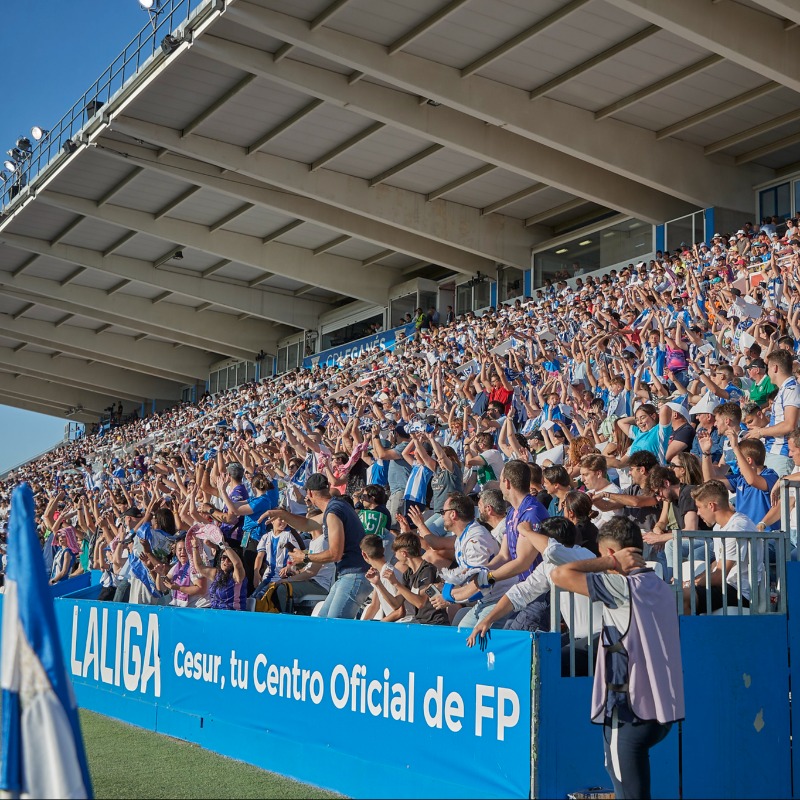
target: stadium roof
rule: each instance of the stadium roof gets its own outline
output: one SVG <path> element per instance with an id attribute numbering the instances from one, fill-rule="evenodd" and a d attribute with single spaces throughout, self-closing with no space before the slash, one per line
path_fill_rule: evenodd
<path id="1" fill-rule="evenodd" d="M 532 250 L 584 226 L 633 218 L 657 224 L 710 205 L 752 214 L 755 187 L 800 168 L 800 9 L 787 0 L 367 0 L 169 0 L 162 11 L 6 182 L 0 232 L 0 402 L 54 414 L 82 405 L 76 419 L 94 420 L 112 399 L 177 398 L 179 386 L 207 379 L 210 365 L 224 357 L 250 359 L 296 329 L 316 329 L 319 315 L 353 299 L 386 306 L 391 288 L 415 276 L 492 274 L 499 263 L 528 269 Z"/>

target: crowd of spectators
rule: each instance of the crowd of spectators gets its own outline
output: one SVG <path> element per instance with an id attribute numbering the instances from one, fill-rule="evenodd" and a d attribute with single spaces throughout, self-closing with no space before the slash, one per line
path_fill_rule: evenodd
<path id="1" fill-rule="evenodd" d="M 6 507 L 14 483 L 26 479 L 34 490 L 44 553 L 52 584 L 89 569 L 102 570 L 102 600 L 243 610 L 258 605 L 277 585 L 291 585 L 295 608 L 335 617 L 474 627 L 470 642 L 494 625 L 535 631 L 550 626 L 550 574 L 556 566 L 597 555 L 603 527 L 624 516 L 640 528 L 644 556 L 666 581 L 693 582 L 712 588 L 697 593 L 703 611 L 750 600 L 749 547 L 716 533 L 779 528 L 778 482 L 800 464 L 800 389 L 796 380 L 800 317 L 800 231 L 797 220 L 751 225 L 604 275 L 547 282 L 531 296 L 478 314 L 416 310 L 414 332 L 393 347 L 261 380 L 63 445 L 10 475 L 1 494 Z M 678 559 L 713 560 L 709 575 L 673 574 L 675 531 L 709 530 L 708 538 L 684 538 Z M 591 637 L 585 613 L 575 615 L 575 636 Z"/>

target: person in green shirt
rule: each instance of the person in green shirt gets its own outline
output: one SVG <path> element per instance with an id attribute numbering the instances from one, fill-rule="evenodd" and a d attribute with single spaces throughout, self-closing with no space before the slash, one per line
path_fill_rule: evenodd
<path id="1" fill-rule="evenodd" d="M 772 382 L 767 374 L 767 366 L 763 359 L 756 358 L 751 360 L 747 367 L 747 373 L 753 383 L 747 393 L 748 399 L 752 402 L 758 403 L 759 406 L 763 406 L 766 402 L 778 389 Z"/>
<path id="2" fill-rule="evenodd" d="M 387 558 L 394 556 L 391 547 L 394 536 L 390 530 L 391 517 L 385 505 L 386 501 L 386 492 L 383 487 L 375 484 L 370 484 L 360 491 L 358 498 L 362 507 L 358 509 L 358 515 L 366 534 L 373 534 L 379 536 L 382 540 Z"/>

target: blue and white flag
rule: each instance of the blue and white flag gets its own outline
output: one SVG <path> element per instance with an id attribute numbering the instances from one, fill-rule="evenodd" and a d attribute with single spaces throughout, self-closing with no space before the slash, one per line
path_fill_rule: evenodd
<path id="1" fill-rule="evenodd" d="M 2 765 L 0 769 L 0 790 L 16 795 L 44 798 L 89 798 L 93 796 L 75 700 L 60 646 L 54 608 L 35 525 L 33 495 L 28 484 L 21 484 L 13 492 L 8 539 L 8 558 L 2 619 L 2 647 L 0 677 L 2 685 Z"/>
<path id="2" fill-rule="evenodd" d="M 313 460 L 312 454 L 309 454 L 301 465 L 290 479 L 290 482 L 299 488 L 304 489 L 308 476 L 312 474 Z"/>

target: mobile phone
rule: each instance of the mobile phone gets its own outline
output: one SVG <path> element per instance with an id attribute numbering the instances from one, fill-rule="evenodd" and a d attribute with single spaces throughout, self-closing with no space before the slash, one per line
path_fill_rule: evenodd
<path id="1" fill-rule="evenodd" d="M 440 591 L 435 585 L 431 585 L 426 587 L 424 591 L 426 595 L 430 598 L 437 596 L 442 596 Z"/>

